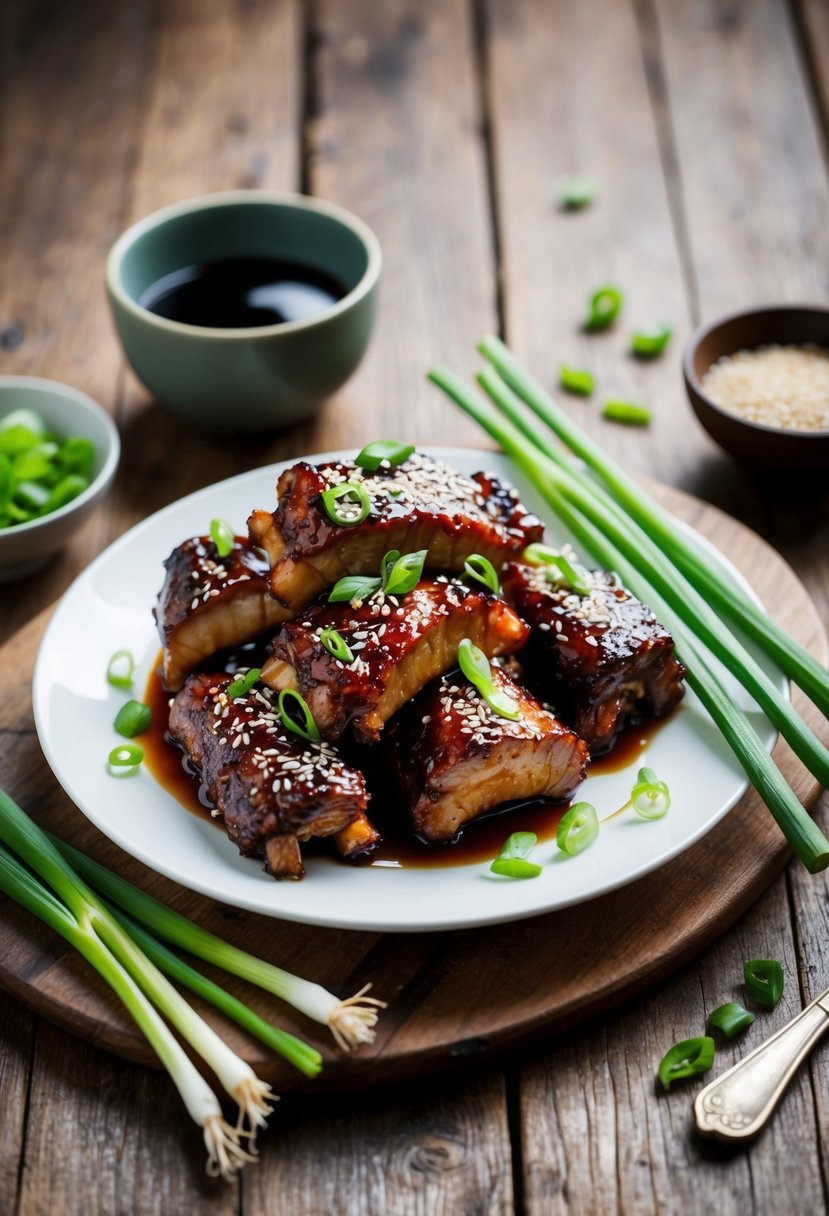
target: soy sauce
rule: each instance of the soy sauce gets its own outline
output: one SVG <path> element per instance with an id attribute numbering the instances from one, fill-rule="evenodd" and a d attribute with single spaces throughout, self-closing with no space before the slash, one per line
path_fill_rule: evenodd
<path id="1" fill-rule="evenodd" d="M 274 325 L 311 318 L 329 309 L 347 293 L 347 288 L 327 273 L 309 265 L 275 258 L 237 258 L 191 265 L 167 274 L 146 288 L 139 299 L 140 306 L 166 319 L 197 326 L 215 328 L 244 328 Z"/>

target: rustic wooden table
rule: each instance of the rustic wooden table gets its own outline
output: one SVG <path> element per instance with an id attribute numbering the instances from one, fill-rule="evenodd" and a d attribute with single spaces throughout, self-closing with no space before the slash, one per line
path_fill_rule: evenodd
<path id="1" fill-rule="evenodd" d="M 594 368 L 610 394 L 648 401 L 655 420 L 646 432 L 603 423 L 594 403 L 573 408 L 626 467 L 693 491 L 752 525 L 785 555 L 829 620 L 829 504 L 825 492 L 740 473 L 704 436 L 690 414 L 680 381 L 680 351 L 692 325 L 730 307 L 766 300 L 826 300 L 829 295 L 829 8 L 820 0 L 633 0 L 313 0 L 129 0 L 45 6 L 11 0 L 0 9 L 0 372 L 52 376 L 86 390 L 113 411 L 123 432 L 124 458 L 114 496 L 48 571 L 0 591 L 0 643 L 58 595 L 98 551 L 133 522 L 191 489 L 271 460 L 400 432 L 421 443 L 480 443 L 478 434 L 423 383 L 423 369 L 439 359 L 469 371 L 477 336 L 496 329 L 548 379 L 561 357 Z M 763 1024 L 774 1029 L 829 982 L 827 883 L 792 867 L 716 947 L 636 1003 L 521 1059 L 397 1092 L 284 1101 L 264 1142 L 261 1164 L 232 1187 L 206 1181 L 200 1148 L 166 1079 L 74 1039 L 0 995 L 0 1214 L 119 1213 L 545 1213 L 823 1211 L 829 1170 L 829 1089 L 824 1049 L 800 1072 L 771 1127 L 752 1148 L 731 1154 L 708 1149 L 692 1135 L 689 1090 L 658 1096 L 653 1071 L 664 1047 L 702 1024 L 707 1009 L 738 992 L 744 958 L 778 956 L 791 978 L 782 1002 Z M 268 441 L 228 443 L 188 431 L 153 403 L 125 371 L 103 301 L 102 268 L 106 249 L 126 224 L 166 202 L 215 189 L 254 187 L 307 191 L 352 207 L 376 230 L 385 251 L 382 315 L 370 354 L 356 377 L 313 423 Z M 665 359 L 644 367 L 626 357 L 622 333 L 587 340 L 576 327 L 587 291 L 606 280 L 624 285 L 630 322 L 672 321 L 677 334 Z M 583 213 L 563 215 L 554 204 L 556 182 L 572 171 L 589 171 L 602 183 L 598 203 Z"/>

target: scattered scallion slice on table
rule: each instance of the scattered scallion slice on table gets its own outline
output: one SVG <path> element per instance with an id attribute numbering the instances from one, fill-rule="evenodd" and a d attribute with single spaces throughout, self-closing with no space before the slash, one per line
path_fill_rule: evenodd
<path id="1" fill-rule="evenodd" d="M 733 1039 L 755 1021 L 755 1017 L 741 1005 L 734 1002 L 728 1002 L 717 1008 L 710 1013 L 707 1020 L 708 1025 L 718 1030 L 728 1039 Z"/>
<path id="2" fill-rule="evenodd" d="M 378 470 L 381 466 L 390 468 L 398 466 L 411 456 L 415 450 L 414 445 L 388 440 L 373 441 L 364 447 L 356 457 L 355 464 L 359 467 L 371 472 Z"/>
<path id="3" fill-rule="evenodd" d="M 332 522 L 342 526 L 355 526 L 363 522 L 372 510 L 372 501 L 365 487 L 357 482 L 345 481 L 322 492 L 322 499 L 325 510 Z"/>
<path id="4" fill-rule="evenodd" d="M 463 638 L 459 645 L 458 652 L 458 662 L 463 673 L 477 689 L 489 707 L 498 715 L 516 721 L 520 715 L 520 708 L 517 702 L 495 686 L 489 661 L 484 652 L 468 638 Z"/>
<path id="5" fill-rule="evenodd" d="M 774 1008 L 780 999 L 784 989 L 784 973 L 779 961 L 771 959 L 748 960 L 744 965 L 744 978 L 746 989 L 755 1001 L 764 1008 Z"/>
<path id="6" fill-rule="evenodd" d="M 230 525 L 220 518 L 212 518 L 210 525 L 210 537 L 220 558 L 228 557 L 232 551 L 235 541 L 235 535 Z"/>
<path id="7" fill-rule="evenodd" d="M 261 668 L 254 667 L 241 674 L 229 684 L 226 691 L 226 695 L 231 698 L 244 697 L 259 679 L 261 674 Z"/>
<path id="8" fill-rule="evenodd" d="M 652 412 L 649 407 L 638 403 L 615 399 L 609 399 L 604 402 L 602 409 L 603 417 L 609 420 L 635 426 L 646 426 L 651 422 Z"/>
<path id="9" fill-rule="evenodd" d="M 339 632 L 334 627 L 327 627 L 321 633 L 320 640 L 325 649 L 334 657 L 344 663 L 349 664 L 354 661 L 353 653 Z"/>
<path id="10" fill-rule="evenodd" d="M 562 817 L 557 827 L 556 842 L 560 850 L 570 856 L 575 856 L 587 849 L 597 838 L 599 830 L 598 814 L 594 806 L 586 801 L 579 801 L 569 808 Z"/>
<path id="11" fill-rule="evenodd" d="M 563 179 L 559 189 L 559 202 L 561 207 L 566 210 L 580 210 L 595 200 L 598 190 L 597 180 L 587 175 L 581 174 L 575 174 Z"/>
<path id="12" fill-rule="evenodd" d="M 664 352 L 673 334 L 673 329 L 665 324 L 636 332 L 631 337 L 631 353 L 641 359 L 654 359 Z"/>
<path id="13" fill-rule="evenodd" d="M 671 1047 L 660 1062 L 658 1076 L 665 1090 L 669 1090 L 673 1082 L 706 1073 L 712 1067 L 715 1054 L 715 1042 L 709 1035 L 681 1041 Z"/>
<path id="14" fill-rule="evenodd" d="M 582 396 L 590 396 L 594 389 L 594 377 L 589 371 L 572 367 L 566 364 L 561 364 L 559 368 L 559 384 L 566 391 L 572 394 Z"/>
<path id="15" fill-rule="evenodd" d="M 543 867 L 526 859 L 538 841 L 535 832 L 520 831 L 510 835 L 502 847 L 498 856 L 490 865 L 491 872 L 508 878 L 526 878 L 537 877 L 542 871 Z"/>
<path id="16" fill-rule="evenodd" d="M 106 676 L 108 683 L 112 686 L 122 690 L 130 690 L 133 685 L 133 677 L 136 665 L 134 657 L 129 650 L 122 649 L 115 652 L 110 659 L 107 667 Z"/>
<path id="17" fill-rule="evenodd" d="M 601 287 L 592 293 L 588 301 L 588 306 L 583 325 L 585 330 L 589 332 L 599 332 L 611 327 L 621 311 L 623 304 L 623 295 L 619 288 L 609 284 Z"/>
<path id="18" fill-rule="evenodd" d="M 495 595 L 500 595 L 500 581 L 493 565 L 487 558 L 479 554 L 471 554 L 464 562 L 464 573 L 467 577 L 480 583 Z"/>
<path id="19" fill-rule="evenodd" d="M 631 793 L 631 801 L 633 808 L 640 817 L 647 820 L 654 820 L 664 817 L 671 805 L 671 799 L 669 789 L 666 783 L 658 778 L 654 771 L 647 767 L 641 767 Z"/>
<path id="20" fill-rule="evenodd" d="M 152 712 L 149 706 L 132 698 L 124 704 L 119 710 L 113 723 L 115 731 L 127 738 L 132 738 L 147 731 L 151 724 Z"/>
<path id="21" fill-rule="evenodd" d="M 309 707 L 300 693 L 293 689 L 283 689 L 279 695 L 277 703 L 278 711 L 283 724 L 288 730 L 306 740 L 312 742 L 319 741 L 321 737 L 319 729 L 314 720 Z M 301 721 L 297 721 L 296 713 L 298 713 Z"/>

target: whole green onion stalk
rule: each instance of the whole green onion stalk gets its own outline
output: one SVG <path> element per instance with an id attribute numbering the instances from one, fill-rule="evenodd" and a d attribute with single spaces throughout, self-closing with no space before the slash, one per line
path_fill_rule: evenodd
<path id="1" fill-rule="evenodd" d="M 647 575 L 629 559 L 631 548 L 625 541 L 615 516 L 605 509 L 601 492 L 593 497 L 573 493 L 573 478 L 547 455 L 527 439 L 527 429 L 505 419 L 450 371 L 434 368 L 429 377 L 498 442 L 585 548 L 606 568 L 615 570 L 632 592 L 645 602 L 672 632 L 680 655 L 687 668 L 688 682 L 700 698 L 799 857 L 812 872 L 829 866 L 829 842 L 805 811 L 772 760 L 746 716 L 735 707 L 710 664 L 710 657 L 695 631 L 658 591 Z M 820 744 L 799 719 L 792 723 L 789 713 L 791 708 L 771 685 L 773 695 L 765 698 L 779 720 L 784 720 L 801 747 L 817 763 L 821 763 Z M 719 647 L 721 656 L 731 668 L 731 649 Z M 768 692 L 761 681 L 754 680 L 753 693 Z M 716 631 L 711 631 L 705 641 L 716 641 Z"/>

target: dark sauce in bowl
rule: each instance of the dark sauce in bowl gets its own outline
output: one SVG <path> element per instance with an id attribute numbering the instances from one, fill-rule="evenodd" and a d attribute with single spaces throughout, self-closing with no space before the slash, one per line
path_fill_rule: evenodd
<path id="1" fill-rule="evenodd" d="M 310 319 L 324 313 L 347 294 L 348 288 L 327 273 L 307 264 L 272 258 L 235 258 L 187 266 L 162 277 L 145 289 L 138 301 L 143 308 L 165 319 L 195 326 L 211 328 L 253 328 Z"/>

